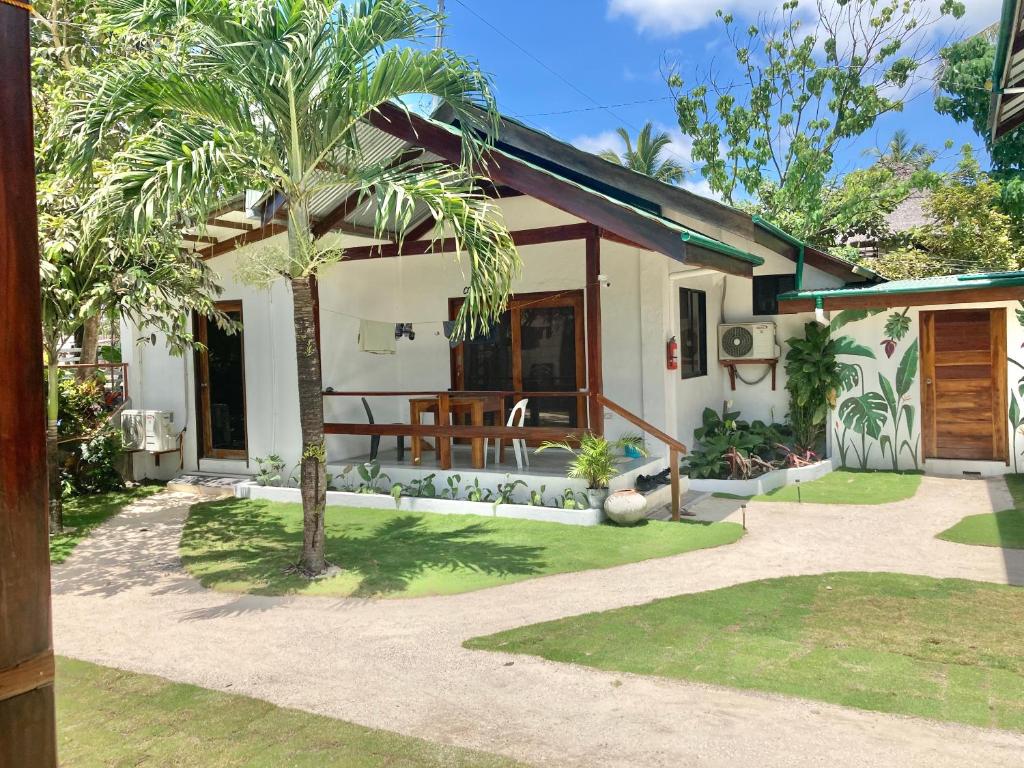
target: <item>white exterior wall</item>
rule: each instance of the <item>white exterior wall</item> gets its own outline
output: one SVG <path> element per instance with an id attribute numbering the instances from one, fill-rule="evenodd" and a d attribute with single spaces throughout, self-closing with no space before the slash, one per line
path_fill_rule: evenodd
<path id="1" fill-rule="evenodd" d="M 752 282 L 712 273 L 697 277 L 669 277 L 689 268 L 663 256 L 605 240 L 601 244 L 601 270 L 611 284 L 601 289 L 604 390 L 609 398 L 690 446 L 704 407 L 720 408 L 726 399 L 747 418 L 784 420 L 787 408 L 784 370 L 780 361 L 776 391 L 772 393 L 770 377 L 754 387 L 738 382 L 734 393 L 717 357 L 717 327 L 722 311 L 726 322 L 775 320 L 783 357 L 786 339 L 799 332 L 811 316 L 751 317 Z M 324 387 L 350 391 L 441 390 L 451 387 L 449 346 L 440 323 L 448 316 L 448 298 L 460 297 L 467 280 L 453 254 L 429 254 L 399 258 L 340 263 L 324 270 L 319 283 Z M 249 461 L 197 460 L 193 357 L 171 358 L 164 344 L 134 346 L 126 341 L 141 335 L 136 329 L 124 329 L 134 408 L 174 410 L 176 425 L 186 427 L 184 469 L 242 473 L 256 472 L 254 458 L 277 452 L 293 467 L 300 453 L 291 295 L 283 280 L 268 290 L 257 290 L 235 280 L 236 265 L 253 250 L 287 246 L 283 235 L 213 259 L 210 264 L 220 277 L 224 300 L 241 299 L 243 304 Z M 583 290 L 586 277 L 583 240 L 522 247 L 523 275 L 514 283 L 513 292 Z M 686 380 L 666 368 L 666 342 L 679 332 L 678 289 L 681 285 L 707 291 L 708 376 Z M 361 353 L 357 347 L 358 318 L 415 324 L 416 340 L 400 339 L 393 357 Z M 499 200 L 509 229 L 516 230 L 580 222 L 576 218 L 527 196 Z M 328 421 L 364 422 L 366 417 L 358 398 L 327 397 L 324 414 Z M 408 398 L 370 398 L 376 422 L 408 422 Z M 328 455 L 331 462 L 367 453 L 369 437 L 328 437 Z M 177 456 L 164 456 L 158 469 L 151 456 L 136 454 L 136 476 L 169 478 L 177 472 Z M 767 260 L 755 274 L 793 273 L 795 263 L 756 245 L 750 249 Z M 807 267 L 804 284 L 809 288 L 835 286 L 840 280 Z M 637 430 L 618 416 L 606 413 L 606 433 L 612 437 Z M 747 379 L 761 375 L 760 367 L 750 366 L 740 371 Z M 656 456 L 664 450 L 655 440 L 647 443 Z"/>
<path id="2" fill-rule="evenodd" d="M 921 440 L 921 376 L 919 352 L 920 312 L 925 311 L 1005 307 L 1007 318 L 1008 384 L 1007 391 L 1008 405 L 1016 401 L 1021 405 L 1018 382 L 1024 372 L 1024 356 L 1021 351 L 1024 340 L 1024 331 L 1016 316 L 1017 302 L 988 302 L 984 303 L 912 307 L 906 310 L 911 325 L 904 338 L 898 340 L 890 358 L 881 344 L 887 338 L 886 323 L 892 315 L 904 312 L 904 308 L 893 308 L 846 324 L 836 331 L 837 336 L 845 335 L 874 354 L 872 358 L 864 355 L 844 355 L 839 358 L 842 362 L 858 365 L 863 372 L 863 389 L 860 383 L 840 395 L 830 421 L 831 436 L 834 444 L 833 458 L 837 466 L 844 464 L 853 468 L 919 470 L 941 474 L 959 474 L 966 471 L 992 475 L 1016 472 L 1024 463 L 1021 457 L 1024 439 L 1016 434 L 1014 423 L 1008 423 L 1010 463 L 985 461 L 924 459 Z M 909 405 L 912 409 L 912 423 L 902 416 L 898 435 L 894 434 L 892 416 L 887 412 L 879 440 L 864 434 L 863 444 L 861 434 L 843 423 L 840 416 L 844 402 L 850 398 L 881 391 L 880 376 L 888 380 L 896 391 L 897 373 L 902 362 L 916 372 L 908 390 L 900 399 L 900 406 Z M 889 445 L 895 443 L 897 451 L 896 467 Z M 842 313 L 833 311 L 830 318 L 836 319 Z"/>

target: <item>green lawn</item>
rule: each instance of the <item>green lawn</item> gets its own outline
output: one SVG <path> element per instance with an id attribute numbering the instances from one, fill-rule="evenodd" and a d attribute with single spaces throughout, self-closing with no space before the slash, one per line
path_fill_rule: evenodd
<path id="1" fill-rule="evenodd" d="M 57 695 L 58 745 L 62 768 L 278 768 L 285 765 L 291 768 L 442 768 L 511 768 L 521 764 L 492 755 L 445 746 L 290 709 L 280 708 L 266 702 L 58 657 Z"/>
<path id="2" fill-rule="evenodd" d="M 918 473 L 857 471 L 844 469 L 831 472 L 820 479 L 800 484 L 800 498 L 807 503 L 865 505 L 883 504 L 905 500 L 914 496 L 920 486 L 922 475 Z M 753 497 L 754 501 L 793 502 L 798 501 L 796 484 L 791 484 L 765 494 Z"/>
<path id="3" fill-rule="evenodd" d="M 938 538 L 958 543 L 1016 549 L 1024 549 L 1024 475 L 1010 475 L 1005 478 L 1008 487 L 1014 499 L 1015 508 L 994 513 L 985 513 L 968 516 L 950 528 L 938 534 Z"/>
<path id="4" fill-rule="evenodd" d="M 296 559 L 301 546 L 302 515 L 300 505 L 256 500 L 229 499 L 194 505 L 184 528 L 181 543 L 182 560 L 187 570 L 208 587 L 225 591 L 264 594 L 300 593 L 330 596 L 405 597 L 460 593 L 550 574 L 606 567 L 732 543 L 742 536 L 741 526 L 731 523 L 714 524 L 653 522 L 626 529 L 610 525 L 586 527 L 494 517 L 401 512 L 394 510 L 329 507 L 326 515 L 327 560 L 343 568 L 338 574 L 311 582 L 285 572 Z"/>
<path id="5" fill-rule="evenodd" d="M 96 527 L 132 502 L 164 490 L 164 486 L 159 484 L 148 484 L 125 490 L 91 495 L 78 496 L 63 500 L 63 519 L 65 531 L 50 537 L 50 558 L 52 564 L 59 564 L 65 561 L 77 545 L 81 541 Z"/>
<path id="6" fill-rule="evenodd" d="M 637 606 L 539 624 L 467 641 L 468 648 L 522 653 L 609 670 L 676 678 L 793 695 L 871 710 L 928 717 L 990 727 L 1024 731 L 1024 664 L 1020 627 L 1024 625 L 1024 589 L 985 583 L 890 574 L 843 573 L 758 581 L 709 592 L 675 597 Z"/>

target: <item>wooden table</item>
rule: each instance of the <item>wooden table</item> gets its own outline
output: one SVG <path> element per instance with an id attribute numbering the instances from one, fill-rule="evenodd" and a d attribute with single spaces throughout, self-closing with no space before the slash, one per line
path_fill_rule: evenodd
<path id="1" fill-rule="evenodd" d="M 501 395 L 485 396 L 449 396 L 445 392 L 433 397 L 424 397 L 410 398 L 410 424 L 420 425 L 423 413 L 434 413 L 436 424 L 450 426 L 452 414 L 469 413 L 472 426 L 483 426 L 485 413 L 496 413 L 500 424 L 504 411 L 504 403 Z M 439 463 L 442 469 L 451 469 L 451 443 L 449 438 L 436 438 Z M 484 468 L 484 438 L 472 438 L 472 467 L 479 469 Z M 414 466 L 421 463 L 424 440 L 414 437 L 412 443 L 412 459 Z"/>

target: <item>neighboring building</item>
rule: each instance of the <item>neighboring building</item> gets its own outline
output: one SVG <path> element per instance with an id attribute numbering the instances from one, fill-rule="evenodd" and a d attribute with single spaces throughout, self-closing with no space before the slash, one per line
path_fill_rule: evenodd
<path id="1" fill-rule="evenodd" d="M 1024 124 L 1024 4 L 1019 0 L 1003 0 L 1001 19 L 996 42 L 996 54 L 992 79 L 993 84 L 989 120 L 992 141 L 997 141 Z"/>

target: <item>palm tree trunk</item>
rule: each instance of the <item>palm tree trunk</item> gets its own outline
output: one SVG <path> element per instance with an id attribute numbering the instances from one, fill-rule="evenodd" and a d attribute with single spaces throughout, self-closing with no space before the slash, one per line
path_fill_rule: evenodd
<path id="1" fill-rule="evenodd" d="M 47 386 L 46 439 L 46 452 L 49 494 L 49 527 L 51 533 L 60 533 L 63 529 L 61 491 L 60 484 L 58 446 L 58 418 L 59 412 L 57 350 L 54 345 L 48 345 L 46 353 Z"/>
<path id="2" fill-rule="evenodd" d="M 326 456 L 320 355 L 316 334 L 311 278 L 306 274 L 291 279 L 297 366 L 297 384 L 302 444 L 302 453 L 300 463 L 300 489 L 303 506 L 303 547 L 298 569 L 310 577 L 323 573 L 327 567 L 325 556 Z M 293 199 L 289 201 L 289 246 L 293 264 L 305 262 L 303 250 L 311 247 L 312 239 L 307 208 L 303 200 Z"/>
<path id="3" fill-rule="evenodd" d="M 302 440 L 302 454 L 300 468 L 300 485 L 303 508 L 303 547 L 299 567 L 308 575 L 312 576 L 326 571 L 324 518 L 326 502 L 326 458 L 323 425 L 323 410 L 322 387 L 319 353 L 316 342 L 312 295 L 309 277 L 302 277 L 291 280 L 293 298 L 295 335 L 297 359 L 297 379 Z"/>

